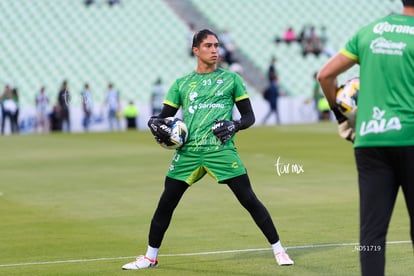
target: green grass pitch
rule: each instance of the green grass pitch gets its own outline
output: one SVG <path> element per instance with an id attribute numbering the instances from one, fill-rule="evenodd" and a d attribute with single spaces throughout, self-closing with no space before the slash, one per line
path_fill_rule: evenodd
<path id="1" fill-rule="evenodd" d="M 173 153 L 158 146 L 148 131 L 109 133 L 30 135 L 0 137 L 0 275 L 228 275 L 359 275 L 359 261 L 355 246 L 358 240 L 358 204 L 357 177 L 351 144 L 338 138 L 334 122 L 313 124 L 272 127 L 255 127 L 237 134 L 236 143 L 240 154 L 247 168 L 255 191 L 272 215 L 284 245 L 295 262 L 293 267 L 281 267 L 277 266 L 266 240 L 247 213 L 239 204 L 226 186 L 217 184 L 208 175 L 187 191 L 176 211 L 161 248 L 158 268 L 140 271 L 121 271 L 121 265 L 133 260 L 132 256 L 145 253 L 149 223 L 163 188 L 163 179 Z M 412 246 L 409 241 L 409 228 L 408 215 L 400 192 L 395 208 L 388 235 L 387 256 L 387 275 L 406 275 L 414 270 Z"/>

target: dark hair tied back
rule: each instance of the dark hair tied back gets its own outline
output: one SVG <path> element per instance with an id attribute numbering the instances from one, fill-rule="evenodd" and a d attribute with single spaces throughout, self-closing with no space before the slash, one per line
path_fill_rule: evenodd
<path id="1" fill-rule="evenodd" d="M 192 47 L 199 47 L 201 43 L 208 35 L 212 35 L 216 37 L 218 41 L 218 36 L 212 31 L 208 29 L 204 29 L 195 33 L 193 37 Z"/>

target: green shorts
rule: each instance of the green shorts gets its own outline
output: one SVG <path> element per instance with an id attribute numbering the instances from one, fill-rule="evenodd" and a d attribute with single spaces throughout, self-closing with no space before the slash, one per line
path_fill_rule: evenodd
<path id="1" fill-rule="evenodd" d="M 199 180 L 207 173 L 215 179 L 219 183 L 223 183 L 228 179 L 245 174 L 246 173 L 246 169 L 235 149 L 228 149 L 216 152 L 187 152 L 177 151 L 174 156 L 166 176 L 174 179 L 184 181 L 190 185 L 191 185 Z"/>

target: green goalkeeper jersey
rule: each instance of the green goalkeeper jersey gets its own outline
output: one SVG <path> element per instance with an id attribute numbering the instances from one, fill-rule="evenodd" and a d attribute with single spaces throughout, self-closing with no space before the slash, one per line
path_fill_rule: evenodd
<path id="1" fill-rule="evenodd" d="M 376 21 L 359 30 L 347 43 L 341 52 L 347 56 L 357 61 L 360 65 L 360 89 L 358 97 L 358 110 L 357 117 L 355 147 L 386 146 L 407 146 L 414 145 L 414 17 L 398 14 L 391 14 Z"/>
<path id="2" fill-rule="evenodd" d="M 175 81 L 169 90 L 163 103 L 176 108 L 182 108 L 183 115 L 183 119 L 188 128 L 189 134 L 187 142 L 179 151 L 205 152 L 234 148 L 233 138 L 223 144 L 216 138 L 211 129 L 216 119 L 223 120 L 232 120 L 233 109 L 235 102 L 248 98 L 246 87 L 242 79 L 238 74 L 219 68 L 210 73 L 199 73 L 193 72 Z"/>

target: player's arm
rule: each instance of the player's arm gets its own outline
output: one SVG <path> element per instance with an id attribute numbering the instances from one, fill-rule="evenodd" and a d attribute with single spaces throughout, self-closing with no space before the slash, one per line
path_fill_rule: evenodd
<path id="1" fill-rule="evenodd" d="M 164 118 L 176 116 L 174 115 L 178 112 L 178 108 L 165 104 L 164 104 L 160 114 L 150 117 L 149 122 L 148 120 L 148 125 L 155 139 L 158 143 L 160 143 L 164 142 L 169 139 L 171 132 L 170 123 L 172 123 L 172 121 L 167 120 Z"/>
<path id="2" fill-rule="evenodd" d="M 344 72 L 350 68 L 358 62 L 356 60 L 340 52 L 334 56 L 322 67 L 317 76 L 320 83 L 322 89 L 329 104 L 331 108 L 336 106 L 336 93 L 338 84 L 337 83 L 337 76 Z"/>
<path id="3" fill-rule="evenodd" d="M 249 98 L 247 98 L 236 102 L 236 106 L 239 111 L 241 115 L 241 117 L 239 121 L 240 125 L 238 130 L 240 130 L 248 128 L 254 124 L 255 120 L 255 116 Z"/>
<path id="4" fill-rule="evenodd" d="M 174 117 L 178 110 L 178 108 L 165 104 L 164 104 L 162 109 L 159 115 L 156 116 L 159 118 Z"/>
<path id="5" fill-rule="evenodd" d="M 353 142 L 355 137 L 355 133 L 353 127 L 349 123 L 347 119 L 338 108 L 336 105 L 336 95 L 338 87 L 337 76 L 350 68 L 357 63 L 356 59 L 350 56 L 346 55 L 346 52 L 340 52 L 334 56 L 323 66 L 319 72 L 317 77 L 320 84 L 323 92 L 337 120 L 338 124 L 338 131 L 340 136 L 345 139 Z"/>

